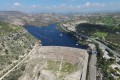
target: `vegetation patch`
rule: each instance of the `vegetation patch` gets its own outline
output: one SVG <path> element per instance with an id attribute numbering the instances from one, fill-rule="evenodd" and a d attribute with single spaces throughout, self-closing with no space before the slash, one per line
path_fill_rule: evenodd
<path id="1" fill-rule="evenodd" d="M 44 69 L 49 70 L 50 70 L 54 72 L 55 71 L 65 72 L 70 73 L 74 72 L 80 69 L 80 67 L 79 63 L 74 64 L 68 63 L 70 62 L 66 62 L 62 61 L 64 62 L 59 61 L 55 61 L 49 60 L 47 62 L 47 67 Z"/>
<path id="2" fill-rule="evenodd" d="M 95 32 L 94 35 L 98 37 L 105 37 L 109 34 L 106 32 Z"/>
<path id="3" fill-rule="evenodd" d="M 3 22 L 0 22 L 0 72 L 1 70 L 0 76 L 4 74 L 3 72 L 2 74 L 2 71 L 6 72 L 6 70 L 11 68 L 11 66 L 15 66 L 13 65 L 20 61 L 21 57 L 24 56 L 24 55 L 29 53 L 29 52 L 32 48 L 37 40 L 28 33 L 26 32 L 22 26 L 19 26 Z"/>
<path id="4" fill-rule="evenodd" d="M 25 69 L 25 64 L 21 65 L 21 66 L 17 68 L 13 71 L 7 76 L 3 79 L 5 80 L 18 80 L 18 79 L 22 74 Z"/>

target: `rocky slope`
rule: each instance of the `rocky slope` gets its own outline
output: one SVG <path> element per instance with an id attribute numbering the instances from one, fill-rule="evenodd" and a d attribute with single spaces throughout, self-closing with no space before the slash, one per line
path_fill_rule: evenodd
<path id="1" fill-rule="evenodd" d="M 0 22 L 0 76 L 1 76 L 8 70 L 21 60 L 25 55 L 29 53 L 29 52 L 32 48 L 37 40 L 28 33 L 23 27 L 14 25 L 12 24 L 7 23 L 3 22 Z"/>
<path id="2" fill-rule="evenodd" d="M 58 22 L 66 19 L 70 19 L 66 16 L 60 15 L 61 14 L 48 13 L 34 14 L 29 14 L 21 12 L 15 11 L 0 11 L 0 21 L 3 21 L 18 25 L 28 25 L 41 26 L 45 26 L 49 24 L 54 22 Z"/>

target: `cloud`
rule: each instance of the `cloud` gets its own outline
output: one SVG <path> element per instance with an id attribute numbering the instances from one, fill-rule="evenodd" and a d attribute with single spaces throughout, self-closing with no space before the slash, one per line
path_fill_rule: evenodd
<path id="1" fill-rule="evenodd" d="M 41 11 L 45 12 L 43 11 L 48 12 L 68 12 L 66 11 L 71 12 L 76 12 L 74 11 L 79 12 L 87 12 L 92 11 L 90 12 L 95 11 L 101 11 L 118 9 L 120 5 L 119 6 L 120 3 L 110 3 L 112 4 L 108 3 L 104 3 L 92 2 L 87 2 L 83 4 L 80 3 L 75 5 L 73 4 L 74 5 L 67 3 L 63 3 L 56 5 L 57 4 L 53 5 L 45 5 L 35 4 L 27 6 L 23 5 L 19 3 L 14 3 L 14 6 L 13 6 L 15 10 L 21 10 L 22 11 L 24 7 L 24 11 L 35 11 L 35 10 L 43 12 Z M 16 7 L 16 6 L 20 6 L 21 7 Z"/>
<path id="2" fill-rule="evenodd" d="M 51 10 L 56 11 L 60 12 L 58 11 L 64 11 L 62 12 L 67 11 L 76 11 L 81 9 L 81 5 L 74 5 L 62 4 L 58 4 L 60 5 L 55 5 L 51 6 L 43 7 L 45 11 L 47 9 L 53 11 Z"/>
<path id="3" fill-rule="evenodd" d="M 78 0 L 76 0 L 65 0 L 68 2 L 74 2 Z"/>
<path id="4" fill-rule="evenodd" d="M 69 0 L 72 2 L 77 1 L 75 0 Z"/>
<path id="5" fill-rule="evenodd" d="M 97 3 L 93 3 L 87 2 L 82 6 L 85 7 L 104 7 L 105 5 L 106 4 Z"/>
<path id="6" fill-rule="evenodd" d="M 95 9 L 99 9 L 105 7 L 106 7 L 107 4 L 97 3 L 86 2 L 85 4 L 79 5 L 81 4 L 75 5 L 65 4 L 65 3 L 57 5 L 49 6 L 48 5 L 46 9 L 57 11 L 75 11 L 86 10 L 90 10 L 93 9 L 91 10 Z M 88 8 L 89 8 L 90 9 L 88 9 Z"/>
<path id="7" fill-rule="evenodd" d="M 67 4 L 63 3 L 64 4 L 57 5 L 60 6 L 64 7 L 65 6 L 66 8 Z"/>
<path id="8" fill-rule="evenodd" d="M 13 5 L 17 7 L 21 6 L 22 4 L 17 2 L 16 1 Z"/>
<path id="9" fill-rule="evenodd" d="M 32 8 L 36 8 L 38 6 L 36 5 L 32 5 Z"/>

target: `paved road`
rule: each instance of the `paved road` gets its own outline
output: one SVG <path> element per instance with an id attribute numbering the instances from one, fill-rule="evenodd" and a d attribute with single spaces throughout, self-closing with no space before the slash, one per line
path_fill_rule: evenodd
<path id="1" fill-rule="evenodd" d="M 98 45 L 106 49 L 107 49 L 115 55 L 120 57 L 120 54 L 111 49 L 102 43 L 98 41 L 93 38 L 87 37 L 89 36 L 82 35 L 82 36 L 87 38 L 93 41 L 94 42 L 100 44 Z"/>
<path id="2" fill-rule="evenodd" d="M 102 43 L 92 38 L 90 38 L 91 40 L 97 43 L 102 47 L 109 50 L 111 52 L 115 55 L 120 57 L 120 54 L 114 51 Z"/>
<path id="3" fill-rule="evenodd" d="M 0 78 L 0 80 L 4 79 L 5 75 L 6 76 L 17 67 L 24 61 L 25 61 L 30 54 L 35 50 L 38 45 L 37 43 L 36 43 L 32 50 L 29 52 L 29 54 L 24 57 L 20 62 L 7 72 Z"/>
<path id="4" fill-rule="evenodd" d="M 92 50 L 92 54 L 90 58 L 89 65 L 89 80 L 96 80 L 96 69 L 97 57 L 96 58 L 97 54 L 96 49 L 94 44 L 90 44 L 89 46 L 90 46 Z"/>
<path id="5" fill-rule="evenodd" d="M 69 32 L 71 32 L 62 25 L 64 24 L 60 24 L 61 27 L 64 31 Z"/>

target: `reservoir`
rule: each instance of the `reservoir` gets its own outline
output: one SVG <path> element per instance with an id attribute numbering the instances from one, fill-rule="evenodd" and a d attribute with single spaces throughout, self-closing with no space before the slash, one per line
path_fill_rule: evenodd
<path id="1" fill-rule="evenodd" d="M 30 26 L 26 26 L 25 29 L 36 38 L 40 40 L 41 40 L 42 44 L 42 46 L 60 46 L 73 47 L 80 48 L 84 49 L 88 47 L 82 45 L 78 45 L 76 40 L 73 39 L 71 35 L 66 34 L 62 32 L 57 29 L 57 25 L 55 24 L 51 24 L 46 27 L 40 27 Z"/>

